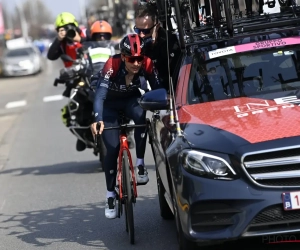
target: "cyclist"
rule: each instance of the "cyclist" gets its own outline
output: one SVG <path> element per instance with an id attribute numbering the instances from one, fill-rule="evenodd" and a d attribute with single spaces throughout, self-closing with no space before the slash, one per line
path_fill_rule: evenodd
<path id="1" fill-rule="evenodd" d="M 120 41 L 120 54 L 115 55 L 107 61 L 102 71 L 98 77 L 96 96 L 94 102 L 95 123 L 91 124 L 92 133 L 97 134 L 97 124 L 100 124 L 100 133 L 102 133 L 107 152 L 104 162 L 107 190 L 107 198 L 105 210 L 105 216 L 110 219 L 116 218 L 115 195 L 114 191 L 116 183 L 117 165 L 117 161 L 119 150 L 119 131 L 115 130 L 103 130 L 105 124 L 106 127 L 117 126 L 120 111 L 123 111 L 127 117 L 131 118 L 137 125 L 146 123 L 146 112 L 142 109 L 138 103 L 138 99 L 141 95 L 139 88 L 148 91 L 147 80 L 153 90 L 161 87 L 157 72 L 152 62 L 148 57 L 144 56 L 144 44 L 143 39 L 136 34 L 128 34 Z M 135 128 L 136 153 L 137 157 L 136 165 L 137 177 L 137 183 L 146 184 L 149 180 L 147 170 L 144 164 L 144 157 L 146 145 L 146 135 L 142 138 L 141 134 L 145 133 L 145 128 Z"/>
<path id="2" fill-rule="evenodd" d="M 146 46 L 145 51 L 145 55 L 152 59 L 153 62 L 158 71 L 162 83 L 165 89 L 169 90 L 169 76 L 168 65 L 170 65 L 170 72 L 174 72 L 176 65 L 179 60 L 180 53 L 180 49 L 176 35 L 166 31 L 162 26 L 161 28 L 158 18 L 157 8 L 152 4 L 152 1 L 146 1 L 146 3 L 141 3 L 137 8 L 135 12 L 135 21 L 134 32 L 138 34 L 144 39 Z M 169 47 L 169 55 L 167 52 L 167 44 Z M 168 45 L 167 43 L 167 34 L 168 35 Z M 170 61 L 168 62 L 168 56 Z"/>

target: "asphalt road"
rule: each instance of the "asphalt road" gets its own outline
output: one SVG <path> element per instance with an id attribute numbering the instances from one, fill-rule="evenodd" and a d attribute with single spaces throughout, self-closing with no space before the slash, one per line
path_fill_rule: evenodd
<path id="1" fill-rule="evenodd" d="M 52 84 L 54 78 L 58 73 L 61 63 L 48 63 L 44 72 L 36 76 L 18 78 L 0 79 L 0 250 L 35 249 L 41 247 L 45 249 L 62 249 L 78 250 L 93 249 L 126 250 L 130 249 L 157 250 L 173 250 L 178 249 L 176 238 L 174 221 L 165 221 L 160 218 L 153 160 L 149 145 L 146 156 L 146 162 L 148 166 L 150 181 L 146 186 L 138 187 L 138 200 L 134 210 L 136 234 L 136 245 L 130 245 L 125 229 L 125 219 L 107 220 L 104 215 L 105 189 L 104 173 L 98 169 L 99 165 L 97 158 L 93 155 L 91 150 L 77 152 L 75 148 L 75 138 L 62 124 L 60 116 L 60 110 L 66 102 L 66 99 L 49 102 L 45 102 L 44 97 L 60 95 L 63 91 L 63 86 L 55 88 Z M 223 247 L 209 247 L 213 250 L 239 248 L 245 249 L 250 245 L 248 241 L 230 244 Z M 260 238 L 257 244 L 250 240 L 251 249 L 266 249 L 266 245 L 259 244 Z M 272 249 L 279 249 L 274 246 L 267 245 Z M 281 249 L 291 249 L 284 245 Z"/>

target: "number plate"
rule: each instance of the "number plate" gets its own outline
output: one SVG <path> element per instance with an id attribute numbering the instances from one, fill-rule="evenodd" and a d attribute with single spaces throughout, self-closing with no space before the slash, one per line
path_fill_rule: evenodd
<path id="1" fill-rule="evenodd" d="M 284 210 L 296 210 L 300 209 L 300 191 L 296 192 L 288 192 L 282 193 L 282 197 Z"/>

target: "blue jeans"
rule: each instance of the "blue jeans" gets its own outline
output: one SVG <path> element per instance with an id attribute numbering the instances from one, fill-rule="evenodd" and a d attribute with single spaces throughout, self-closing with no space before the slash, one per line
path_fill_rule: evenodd
<path id="1" fill-rule="evenodd" d="M 138 97 L 133 97 L 131 98 L 125 98 L 113 100 L 105 100 L 103 110 L 103 118 L 104 126 L 107 127 L 118 126 L 118 120 L 120 111 L 124 112 L 125 116 L 133 120 L 136 125 L 141 125 L 146 123 L 146 111 L 143 110 L 138 103 Z M 107 150 L 107 154 L 104 160 L 104 166 L 106 179 L 107 191 L 115 191 L 117 168 L 117 163 L 120 146 L 120 142 L 119 138 L 120 132 L 119 130 L 104 130 L 102 134 L 103 140 Z M 140 128 L 135 128 L 134 134 L 136 145 L 136 154 L 137 158 L 144 158 L 146 146 L 147 134 L 142 139 L 142 134 L 145 133 L 145 126 Z"/>

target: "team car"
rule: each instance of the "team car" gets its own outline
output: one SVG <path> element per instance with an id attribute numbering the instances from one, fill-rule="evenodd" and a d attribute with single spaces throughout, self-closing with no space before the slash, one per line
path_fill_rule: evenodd
<path id="1" fill-rule="evenodd" d="M 153 111 L 150 127 L 149 137 L 156 165 L 157 182 L 161 216 L 166 219 L 175 218 L 179 242 L 181 249 L 192 249 L 197 246 L 217 243 L 244 238 L 288 234 L 300 232 L 300 91 L 300 8 L 295 1 L 252 1 L 224 0 L 209 1 L 183 0 L 160 1 L 156 0 L 153 4 L 157 5 L 161 20 L 166 29 L 177 32 L 182 52 L 177 70 L 171 74 L 170 94 L 163 89 L 151 91 L 141 96 L 140 105 L 146 110 Z"/>

